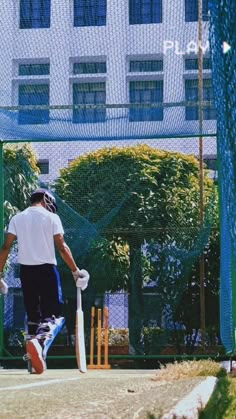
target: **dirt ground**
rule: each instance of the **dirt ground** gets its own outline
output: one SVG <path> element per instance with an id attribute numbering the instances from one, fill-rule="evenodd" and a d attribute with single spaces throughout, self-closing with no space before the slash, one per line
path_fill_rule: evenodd
<path id="1" fill-rule="evenodd" d="M 7 419 L 68 419 L 72 418 L 81 419 L 135 419 L 142 418 L 159 419 L 173 407 L 196 386 L 205 378 L 196 378 L 169 383 L 155 381 L 151 380 L 156 375 L 156 370 L 90 370 L 85 374 L 81 374 L 75 369 L 68 370 L 56 369 L 48 370 L 42 375 L 28 374 L 26 370 L 8 369 L 0 369 L 0 419 Z"/>

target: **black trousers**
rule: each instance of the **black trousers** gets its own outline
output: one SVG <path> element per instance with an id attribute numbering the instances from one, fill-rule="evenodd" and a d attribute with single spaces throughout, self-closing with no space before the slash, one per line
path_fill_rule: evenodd
<path id="1" fill-rule="evenodd" d="M 51 317 L 54 315 L 57 317 L 61 316 L 63 303 L 62 294 L 60 274 L 56 266 L 49 264 L 44 264 L 42 265 L 20 265 L 20 277 L 22 288 L 25 308 L 27 316 L 28 326 L 28 333 L 33 334 L 35 333 L 38 324 L 46 319 Z"/>

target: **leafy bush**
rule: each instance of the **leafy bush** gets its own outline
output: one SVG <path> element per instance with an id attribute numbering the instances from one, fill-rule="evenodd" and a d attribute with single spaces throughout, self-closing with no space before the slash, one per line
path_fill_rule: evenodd
<path id="1" fill-rule="evenodd" d="M 129 329 L 127 328 L 117 329 L 113 328 L 109 328 L 109 335 L 108 333 L 109 339 L 109 345 L 112 346 L 129 346 Z M 104 329 L 102 332 L 102 337 L 104 342 Z"/>

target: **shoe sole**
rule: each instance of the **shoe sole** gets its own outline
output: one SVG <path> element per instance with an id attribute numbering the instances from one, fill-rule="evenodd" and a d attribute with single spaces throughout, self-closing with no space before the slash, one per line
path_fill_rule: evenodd
<path id="1" fill-rule="evenodd" d="M 37 347 L 42 350 L 41 346 L 40 345 L 36 339 L 29 341 L 26 346 L 27 352 L 29 354 L 32 366 L 32 367 L 35 371 L 36 374 L 41 374 L 45 371 L 46 367 L 45 363 L 42 357 L 40 357 Z M 35 340 L 36 342 L 33 341 Z"/>

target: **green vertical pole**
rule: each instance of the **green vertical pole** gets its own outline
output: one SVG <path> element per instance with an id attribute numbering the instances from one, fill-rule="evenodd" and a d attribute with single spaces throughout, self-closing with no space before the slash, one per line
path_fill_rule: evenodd
<path id="1" fill-rule="evenodd" d="M 203 104 L 202 106 L 203 98 L 203 51 L 201 47 L 203 40 L 203 31 L 202 8 L 202 0 L 198 0 L 198 65 L 198 98 L 199 106 L 198 105 L 199 118 L 199 172 L 200 206 L 200 224 L 201 228 L 204 228 L 204 212 L 205 208 L 204 195 L 204 170 L 203 163 L 204 159 L 203 140 Z M 200 303 L 200 317 L 201 339 L 201 345 L 204 353 L 206 349 L 206 325 L 205 294 L 205 264 L 204 249 L 202 249 L 199 262 L 199 269 Z"/>
<path id="2" fill-rule="evenodd" d="M 0 247 L 3 243 L 4 237 L 4 172 L 3 163 L 4 165 L 3 158 L 3 143 L 4 142 L 0 141 Z M 4 348 L 4 300 L 3 296 L 0 296 L 0 356 L 3 356 Z"/>

